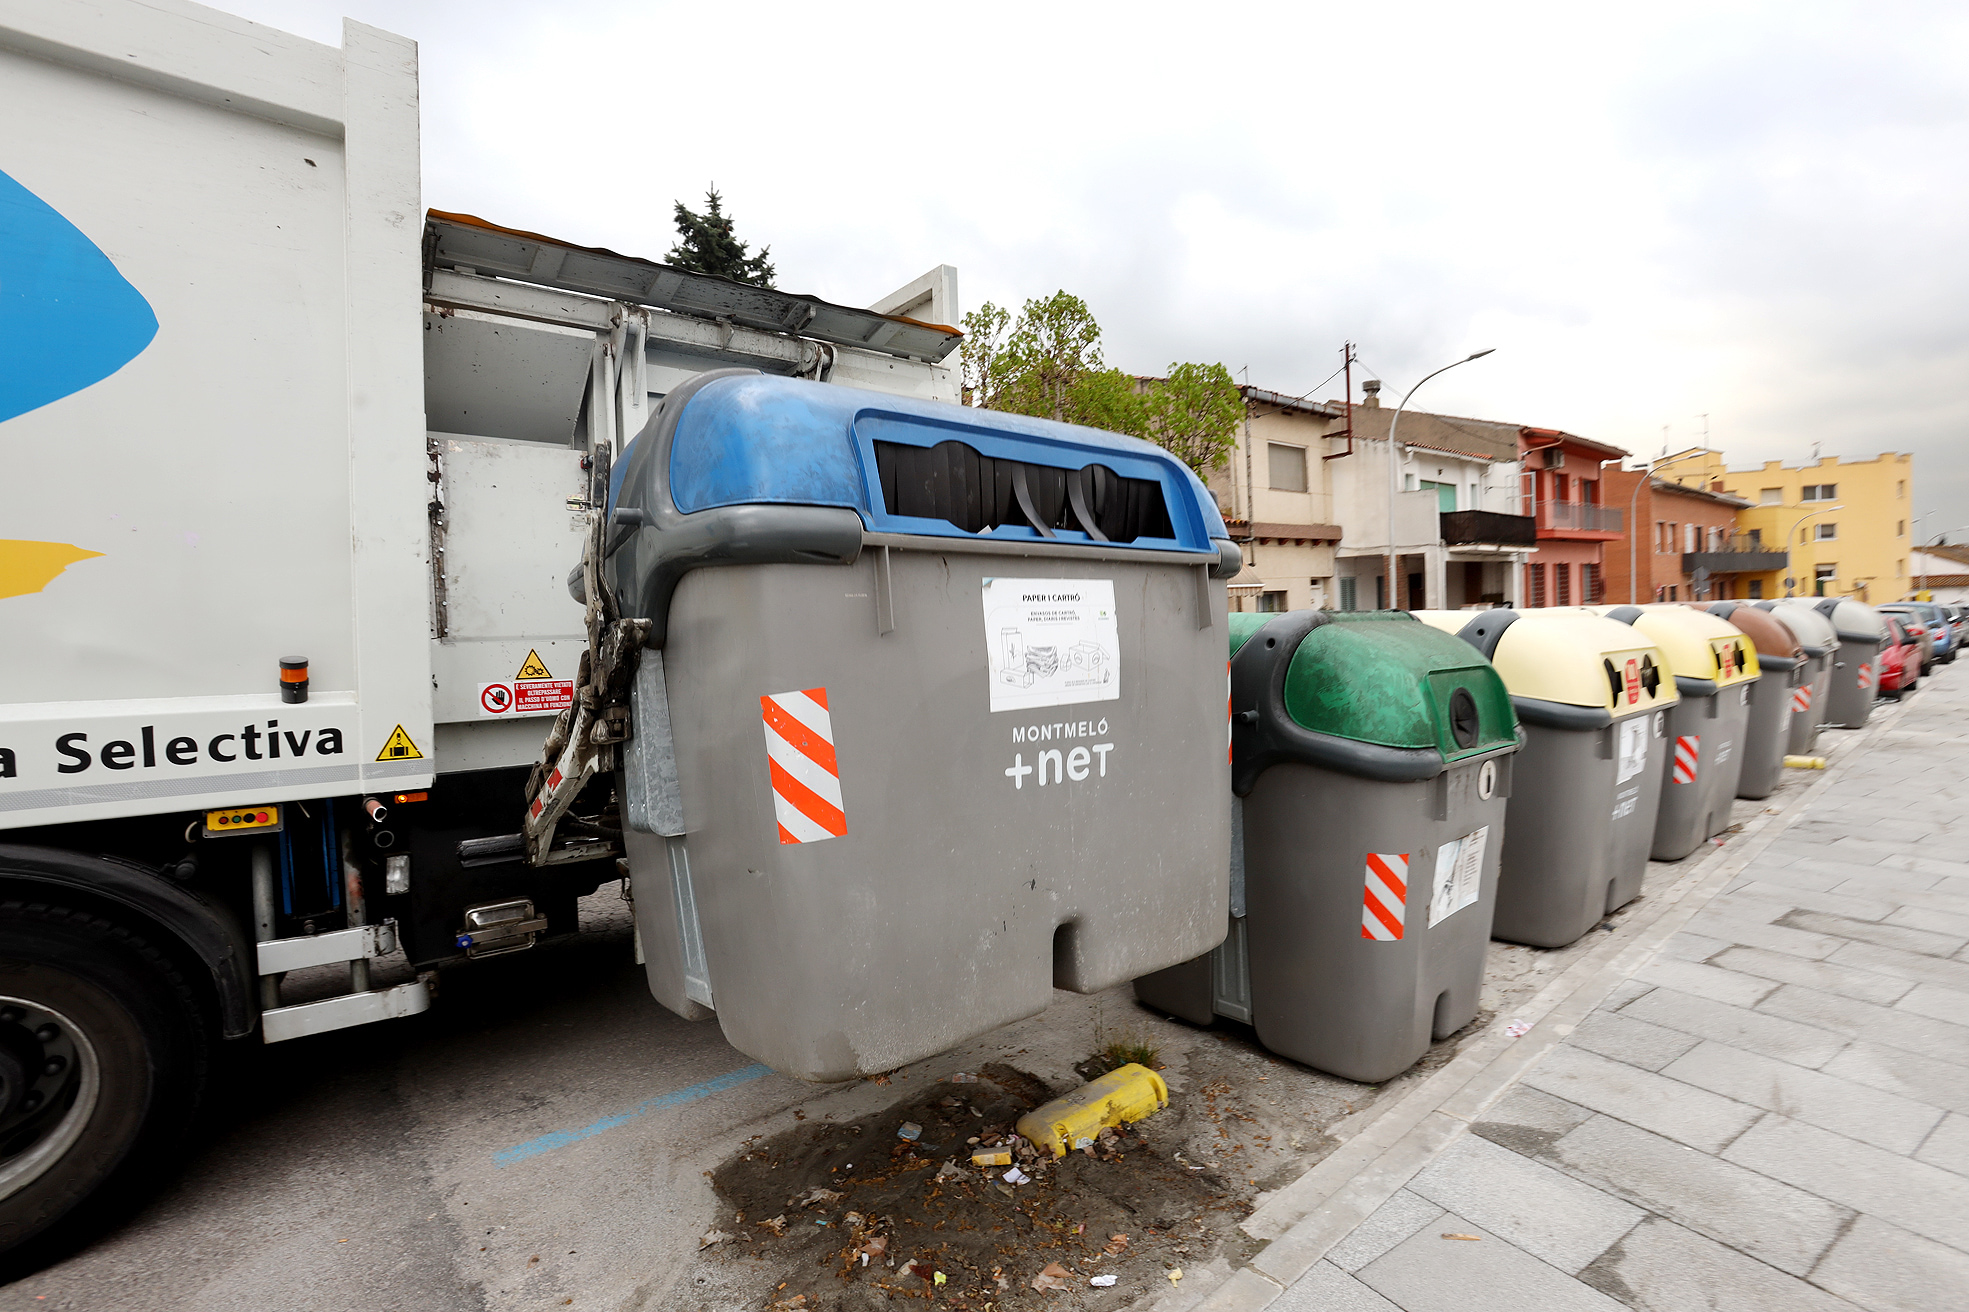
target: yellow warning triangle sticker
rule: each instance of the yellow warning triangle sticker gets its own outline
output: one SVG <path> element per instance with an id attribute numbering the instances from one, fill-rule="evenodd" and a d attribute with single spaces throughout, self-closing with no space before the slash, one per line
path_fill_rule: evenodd
<path id="1" fill-rule="evenodd" d="M 514 678 L 518 680 L 550 679 L 552 676 L 534 649 L 530 649 L 528 655 Z"/>
<path id="2" fill-rule="evenodd" d="M 423 753 L 419 750 L 400 724 L 398 723 L 377 757 L 377 761 L 416 759 L 423 759 Z"/>

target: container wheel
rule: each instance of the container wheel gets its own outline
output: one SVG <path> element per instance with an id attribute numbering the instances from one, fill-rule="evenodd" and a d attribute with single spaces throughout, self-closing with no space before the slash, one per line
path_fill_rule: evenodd
<path id="1" fill-rule="evenodd" d="M 0 1279 L 55 1255 L 66 1242 L 86 1236 L 116 1208 L 134 1202 L 182 1136 L 202 1093 L 211 1047 L 211 1027 L 184 978 L 161 952 L 129 929 L 89 911 L 23 900 L 0 900 Z"/>

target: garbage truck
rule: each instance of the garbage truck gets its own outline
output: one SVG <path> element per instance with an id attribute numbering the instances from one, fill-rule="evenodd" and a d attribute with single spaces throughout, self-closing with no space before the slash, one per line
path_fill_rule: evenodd
<path id="1" fill-rule="evenodd" d="M 660 859 L 689 829 L 650 819 L 651 778 L 684 757 L 683 801 L 702 752 L 692 699 L 630 696 L 660 668 L 662 613 L 614 606 L 606 535 L 639 527 L 607 510 L 628 449 L 669 398 L 719 370 L 847 407 L 845 423 L 892 402 L 887 441 L 911 460 L 949 436 L 990 448 L 958 404 L 956 271 L 943 265 L 866 308 L 764 288 L 421 206 L 417 47 L 351 20 L 337 49 L 179 0 L 104 0 L 88 6 L 8 0 L 0 15 L 0 322 L 0 930 L 0 1252 L 77 1225 L 162 1164 L 226 1041 L 282 1043 L 425 1011 L 442 965 L 519 952 L 577 927 L 577 900 L 624 875 L 626 833 L 646 832 Z M 1027 709 L 991 745 L 1004 821 L 1035 798 L 1076 806 L 1032 835 L 1102 815 L 1099 790 L 1164 784 L 1139 735 L 1176 722 L 1199 760 L 1223 766 L 1223 574 L 1236 560 L 1214 508 L 1182 467 L 1028 428 L 1026 444 L 1072 454 L 999 461 L 1012 500 L 987 507 L 999 526 L 936 529 L 945 555 L 981 577 L 1081 579 L 1078 601 L 1010 602 L 1000 625 L 1028 644 L 987 695 Z M 878 562 L 900 627 L 930 623 L 922 520 L 891 516 L 870 445 L 838 455 L 829 476 L 861 478 L 816 538 L 782 539 L 798 584 L 864 594 Z M 1005 910 L 1006 936 L 1081 987 L 1140 973 L 1104 931 L 1075 935 L 1095 892 L 1056 881 L 1059 905 Z M 774 1051 L 803 1074 L 840 1073 L 893 1053 L 877 1036 L 825 1036 Z M 881 823 L 865 738 L 843 735 L 848 834 Z M 679 732 L 651 730 L 637 789 L 619 787 L 637 723 L 666 708 Z M 1208 948 L 1165 898 L 1156 927 L 1174 960 Z M 1147 615 L 1186 644 L 1175 666 L 1150 669 L 1140 643 Z M 778 695 L 796 721 L 832 674 L 751 692 Z M 1025 978 L 973 1021 L 980 1030 L 1033 1005 Z M 744 539 L 748 513 L 806 522 L 779 503 L 712 516 Z M 757 551 L 726 585 L 781 584 Z M 755 546 L 700 540 L 692 566 Z M 982 610 L 965 629 L 981 660 L 992 650 Z M 1224 836 L 1207 827 L 1183 849 L 1191 865 Z M 1111 486 L 1081 470 L 1101 461 L 1127 475 Z M 1088 621 L 1048 625 L 1048 607 Z"/>

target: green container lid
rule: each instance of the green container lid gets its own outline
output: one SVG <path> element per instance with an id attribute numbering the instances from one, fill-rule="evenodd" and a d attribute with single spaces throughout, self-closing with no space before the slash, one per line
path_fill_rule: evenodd
<path id="1" fill-rule="evenodd" d="M 1284 683 L 1284 707 L 1295 723 L 1310 731 L 1383 747 L 1438 750 L 1446 763 L 1516 745 L 1516 721 L 1507 690 L 1494 668 L 1468 644 L 1399 612 L 1340 612 L 1306 635 L 1291 658 Z"/>
<path id="2" fill-rule="evenodd" d="M 1247 640 L 1258 632 L 1264 625 L 1277 617 L 1276 613 L 1237 612 L 1229 615 L 1229 655 L 1235 656 Z"/>

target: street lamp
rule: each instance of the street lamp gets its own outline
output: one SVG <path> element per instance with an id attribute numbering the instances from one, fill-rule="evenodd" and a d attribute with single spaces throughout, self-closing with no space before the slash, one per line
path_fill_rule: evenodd
<path id="1" fill-rule="evenodd" d="M 1654 462 L 1644 462 L 1641 474 L 1630 497 L 1630 506 L 1627 524 L 1630 541 L 1630 589 L 1629 604 L 1635 604 L 1637 599 L 1638 573 L 1638 525 L 1636 518 L 1639 491 L 1651 481 Z"/>
<path id="2" fill-rule="evenodd" d="M 1794 549 L 1793 539 L 1804 522 L 1827 513 L 1843 510 L 1843 503 L 1836 503 L 1810 512 L 1795 520 L 1785 538 L 1788 557 L 1787 563 L 1786 596 L 1791 598 L 1796 583 L 1795 566 L 1791 563 L 1789 555 Z"/>
<path id="3" fill-rule="evenodd" d="M 1389 540 L 1386 563 L 1388 609 L 1400 609 L 1397 582 L 1397 545 L 1395 527 L 1395 505 L 1399 479 L 1399 468 L 1397 459 L 1396 432 L 1402 412 L 1407 402 L 1423 384 L 1443 372 L 1493 353 L 1496 348 L 1487 348 L 1470 354 L 1463 359 L 1444 366 L 1423 377 L 1405 393 L 1391 421 L 1389 436 L 1389 469 L 1387 507 L 1387 528 Z"/>

